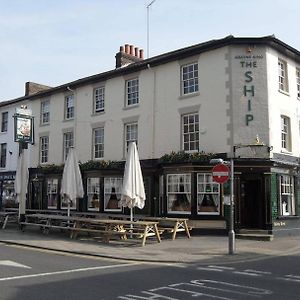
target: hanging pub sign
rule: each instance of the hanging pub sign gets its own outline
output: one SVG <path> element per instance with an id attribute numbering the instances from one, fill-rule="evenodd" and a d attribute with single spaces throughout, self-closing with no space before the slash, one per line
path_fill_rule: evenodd
<path id="1" fill-rule="evenodd" d="M 34 142 L 34 133 L 33 135 L 34 124 L 33 120 L 32 111 L 25 106 L 21 106 L 21 108 L 16 108 L 16 112 L 14 116 L 14 138 L 15 142 L 25 143 L 29 143 L 33 144 Z"/>

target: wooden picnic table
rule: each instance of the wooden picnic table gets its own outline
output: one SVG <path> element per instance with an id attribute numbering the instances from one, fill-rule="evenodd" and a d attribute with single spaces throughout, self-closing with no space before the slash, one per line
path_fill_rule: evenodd
<path id="1" fill-rule="evenodd" d="M 133 220 L 153 221 L 158 222 L 158 229 L 161 233 L 165 232 L 172 233 L 172 240 L 175 240 L 178 232 L 185 232 L 187 237 L 189 238 L 191 237 L 190 232 L 191 228 L 188 225 L 188 220 L 190 220 L 186 218 L 170 217 L 153 217 L 149 216 L 135 215 Z M 109 218 L 119 220 L 129 220 L 130 216 L 129 215 L 119 214 L 111 214 L 110 213 Z"/>
<path id="2" fill-rule="evenodd" d="M 0 211 L 0 221 L 2 225 L 2 229 L 5 229 L 8 222 L 12 222 L 17 223 L 18 217 L 18 211 Z"/>
<path id="3" fill-rule="evenodd" d="M 172 240 L 175 240 L 178 232 L 185 232 L 188 238 L 192 237 L 191 236 L 190 233 L 190 229 L 188 225 L 188 220 L 187 218 L 167 217 L 150 217 L 144 216 L 146 217 L 139 217 L 139 220 L 155 221 L 158 222 L 158 229 L 162 231 L 163 232 L 168 232 L 172 233 Z"/>
<path id="4" fill-rule="evenodd" d="M 35 213 L 37 214 L 25 214 L 25 222 L 20 223 L 22 226 L 27 225 L 38 226 L 42 229 L 44 233 L 48 233 L 51 228 L 55 228 L 70 231 L 70 238 L 76 238 L 79 232 L 84 232 L 100 234 L 104 236 L 104 241 L 109 242 L 112 236 L 118 236 L 125 240 L 130 236 L 130 237 L 134 236 L 142 239 L 142 246 L 144 246 L 148 237 L 155 236 L 158 242 L 161 241 L 158 229 L 158 222 L 154 221 L 140 221 L 118 220 L 109 219 L 91 218 L 71 216 L 70 217 L 61 215 L 41 214 Z"/>

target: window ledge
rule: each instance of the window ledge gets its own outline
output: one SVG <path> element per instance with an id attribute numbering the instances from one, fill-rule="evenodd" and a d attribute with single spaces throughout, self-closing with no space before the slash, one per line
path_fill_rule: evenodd
<path id="1" fill-rule="evenodd" d="M 281 150 L 280 152 L 287 155 L 292 155 L 292 152 L 287 150 Z"/>
<path id="2" fill-rule="evenodd" d="M 135 105 L 131 105 L 123 107 L 123 110 L 129 110 L 130 109 L 139 107 L 139 104 L 133 104 Z"/>
<path id="3" fill-rule="evenodd" d="M 289 92 L 282 90 L 278 89 L 278 92 L 283 94 L 287 96 L 290 96 Z"/>
<path id="4" fill-rule="evenodd" d="M 97 116 L 104 114 L 105 114 L 105 113 L 104 109 L 103 111 L 97 112 L 93 112 L 91 115 L 92 117 Z"/>
<path id="5" fill-rule="evenodd" d="M 180 100 L 188 98 L 195 97 L 200 95 L 200 94 L 199 90 L 198 92 L 191 93 L 183 95 L 181 95 L 178 99 Z"/>
<path id="6" fill-rule="evenodd" d="M 74 121 L 74 118 L 69 118 L 71 119 L 64 119 L 63 122 L 67 122 Z"/>
<path id="7" fill-rule="evenodd" d="M 50 122 L 46 123 L 40 123 L 40 127 L 47 126 L 51 125 L 50 124 Z"/>

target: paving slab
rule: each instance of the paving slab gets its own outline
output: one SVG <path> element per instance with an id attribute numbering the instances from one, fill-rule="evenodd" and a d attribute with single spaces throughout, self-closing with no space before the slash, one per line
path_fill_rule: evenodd
<path id="1" fill-rule="evenodd" d="M 284 237 L 276 238 L 272 241 L 236 240 L 236 248 L 234 256 L 228 254 L 228 236 L 206 235 L 194 235 L 189 239 L 183 234 L 178 234 L 176 239 L 173 241 L 170 236 L 163 236 L 161 243 L 157 243 L 156 239 L 147 239 L 146 245 L 142 248 L 140 240 L 126 241 L 116 240 L 109 243 L 104 243 L 102 239 L 86 235 L 82 235 L 75 239 L 70 239 L 68 234 L 57 231 L 52 231 L 48 234 L 44 234 L 37 228 L 27 228 L 24 232 L 13 226 L 0 230 L 0 242 L 4 243 L 65 252 L 69 253 L 102 257 L 116 259 L 160 263 L 229 263 L 247 260 L 266 259 L 266 258 L 281 255 L 291 255 L 300 254 L 300 237 Z"/>

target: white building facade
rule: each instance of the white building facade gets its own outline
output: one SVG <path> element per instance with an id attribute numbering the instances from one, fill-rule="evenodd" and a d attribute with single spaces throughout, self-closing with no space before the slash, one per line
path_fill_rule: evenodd
<path id="1" fill-rule="evenodd" d="M 13 141 L 12 115 L 16 106 L 26 103 L 32 110 L 35 121 L 35 143 L 28 148 L 28 157 L 30 168 L 30 179 L 28 193 L 28 208 L 47 209 L 64 209 L 59 194 L 62 166 L 67 156 L 69 147 L 75 147 L 81 164 L 85 188 L 85 196 L 72 209 L 84 211 L 119 213 L 124 211 L 115 204 L 120 197 L 127 146 L 132 140 L 137 143 L 145 181 L 147 204 L 141 213 L 149 215 L 178 216 L 188 217 L 194 227 L 217 229 L 226 229 L 228 185 L 222 186 L 212 180 L 210 158 L 234 159 L 235 225 L 237 229 L 260 229 L 272 233 L 297 232 L 299 211 L 299 201 L 300 111 L 300 52 L 272 36 L 257 38 L 237 38 L 230 36 L 223 39 L 206 42 L 144 60 L 138 49 L 125 45 L 116 56 L 116 69 L 72 82 L 53 88 L 48 87 L 15 100 L 0 103 L 0 110 L 3 125 L 6 119 L 5 111 L 9 113 L 7 132 L 1 132 L 0 144 L 7 144 L 1 151 L 1 158 L 6 151 L 6 164 L 1 165 L 2 174 L 13 173 L 16 167 L 17 147 Z M 8 149 L 13 149 L 13 155 L 8 154 Z M 11 163 L 7 162 L 11 155 Z"/>

